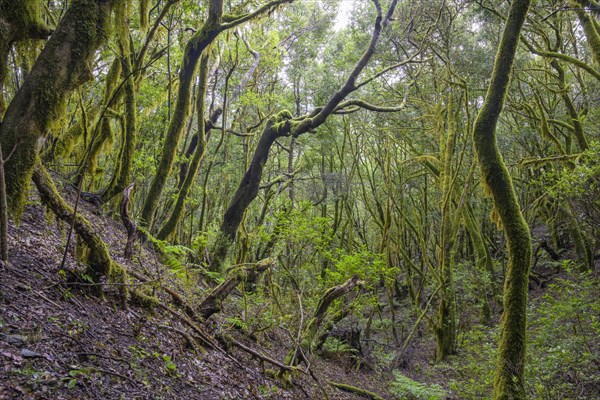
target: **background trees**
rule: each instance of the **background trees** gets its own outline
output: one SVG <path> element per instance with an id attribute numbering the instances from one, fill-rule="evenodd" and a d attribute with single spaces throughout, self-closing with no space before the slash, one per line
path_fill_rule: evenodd
<path id="1" fill-rule="evenodd" d="M 521 398 L 530 390 L 523 382 L 525 294 L 528 284 L 546 279 L 536 268 L 572 258 L 582 272 L 593 269 L 600 220 L 597 196 L 585 196 L 598 191 L 598 15 L 595 2 L 539 0 L 527 11 L 527 2 L 513 2 L 521 8 L 518 24 L 506 1 L 356 2 L 348 24 L 334 29 L 341 2 L 270 1 L 266 2 L 124 1 L 4 1 L 0 1 L 0 56 L 7 68 L 0 70 L 2 124 L 0 134 L 9 212 L 17 218 L 28 195 L 27 184 L 33 173 L 44 199 L 56 195 L 45 167 L 82 188 L 84 197 L 115 216 L 123 189 L 135 181 L 130 209 L 146 234 L 175 245 L 185 265 L 192 265 L 206 277 L 218 277 L 229 267 L 274 258 L 277 266 L 254 292 L 243 293 L 244 326 L 261 331 L 283 326 L 290 333 L 311 331 L 296 309 L 316 310 L 324 291 L 357 278 L 362 283 L 329 306 L 328 319 L 303 347 L 310 350 L 321 348 L 333 324 L 356 324 L 363 333 L 363 353 L 384 365 L 381 353 L 391 346 L 400 358 L 426 332 L 434 333 L 436 351 L 430 356 L 440 362 L 461 351 L 461 338 L 476 322 L 493 323 L 495 314 L 504 311 L 497 398 Z M 101 276 L 115 266 L 86 222 L 74 218 L 76 231 L 94 254 L 88 261 Z M 66 221 L 73 212 L 53 197 L 54 210 Z M 508 341 L 516 354 L 506 354 Z M 528 272 L 533 249 L 533 273 Z"/>

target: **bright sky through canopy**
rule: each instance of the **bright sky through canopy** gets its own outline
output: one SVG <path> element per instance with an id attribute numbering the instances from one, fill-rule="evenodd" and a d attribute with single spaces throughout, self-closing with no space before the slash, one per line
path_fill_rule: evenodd
<path id="1" fill-rule="evenodd" d="M 334 28 L 335 31 L 339 31 L 346 27 L 349 22 L 349 18 L 350 12 L 354 7 L 354 1 L 350 0 L 341 0 L 339 3 L 339 7 Z"/>

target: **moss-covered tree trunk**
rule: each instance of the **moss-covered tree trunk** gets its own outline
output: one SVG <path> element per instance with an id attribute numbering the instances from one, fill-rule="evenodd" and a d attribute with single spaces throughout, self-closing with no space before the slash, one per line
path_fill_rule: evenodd
<path id="1" fill-rule="evenodd" d="M 514 0 L 511 6 L 496 57 L 491 80 L 484 103 L 475 122 L 473 136 L 475 147 L 486 189 L 492 196 L 495 210 L 507 236 L 508 256 L 504 289 L 504 310 L 501 322 L 501 332 L 494 385 L 494 400 L 525 399 L 524 372 L 526 345 L 526 313 L 528 280 L 531 257 L 531 239 L 529 229 L 522 215 L 513 184 L 496 142 L 496 128 L 498 119 L 504 103 L 521 29 L 527 14 L 530 0 Z"/>
<path id="2" fill-rule="evenodd" d="M 259 15 L 266 13 L 281 4 L 292 0 L 275 0 L 264 5 L 251 13 L 238 16 L 227 15 L 224 22 L 223 13 L 223 0 L 210 0 L 208 17 L 201 29 L 188 42 L 185 49 L 183 62 L 179 74 L 179 85 L 177 99 L 172 119 L 167 132 L 160 161 L 143 206 L 141 216 L 141 225 L 151 229 L 154 221 L 154 217 L 164 186 L 171 171 L 180 140 L 190 111 L 191 103 L 192 84 L 196 73 L 200 57 L 203 52 L 221 32 L 230 29 Z"/>
<path id="3" fill-rule="evenodd" d="M 600 65 L 600 35 L 599 24 L 595 19 L 595 17 L 588 12 L 585 7 L 591 8 L 589 4 L 585 4 L 586 2 L 582 0 L 571 0 L 569 2 L 573 7 L 577 15 L 585 34 L 589 46 L 593 56 L 593 61 L 598 65 Z"/>
<path id="4" fill-rule="evenodd" d="M 211 251 L 211 270 L 215 271 L 219 271 L 231 245 L 235 239 L 237 231 L 247 208 L 258 194 L 263 169 L 269 155 L 270 149 L 275 140 L 289 134 L 291 127 L 291 114 L 287 111 L 283 111 L 270 120 L 264 129 L 256 149 L 253 155 L 252 160 L 234 195 L 224 216 L 219 235 Z"/>
<path id="5" fill-rule="evenodd" d="M 448 97 L 446 130 L 444 130 L 442 119 L 440 123 L 440 160 L 442 164 L 440 179 L 442 193 L 441 210 L 440 254 L 438 258 L 440 265 L 439 271 L 440 301 L 438 306 L 437 325 L 435 330 L 436 338 L 437 360 L 441 361 L 448 355 L 455 353 L 456 349 L 456 308 L 453 277 L 454 250 L 455 234 L 452 201 L 453 188 L 454 184 L 453 179 L 452 159 L 454 154 L 455 131 L 454 110 L 451 92 Z"/>
<path id="6" fill-rule="evenodd" d="M 573 127 L 573 132 L 581 150 L 584 151 L 588 149 L 589 145 L 585 136 L 579 114 L 569 94 L 569 89 L 566 83 L 564 68 L 561 65 L 558 60 L 552 60 L 550 63 L 557 73 L 557 78 L 559 82 L 560 93 L 572 123 Z"/>
<path id="7" fill-rule="evenodd" d="M 50 125 L 54 121 L 62 114 L 67 96 L 76 87 L 92 77 L 91 67 L 96 51 L 109 31 L 110 13 L 114 1 L 96 0 L 74 0 L 70 5 L 59 25 L 37 59 L 21 88 L 15 95 L 7 108 L 4 120 L 0 128 L 0 140 L 4 151 L 9 152 L 15 147 L 15 152 L 5 166 L 8 207 L 10 212 L 19 217 L 24 206 L 30 181 L 37 159 L 38 148 Z"/>
<path id="8" fill-rule="evenodd" d="M 176 203 L 169 218 L 157 234 L 157 239 L 164 240 L 174 232 L 181 218 L 184 205 L 205 153 L 206 145 L 206 126 L 204 118 L 205 108 L 205 102 L 207 89 L 209 66 L 209 57 L 207 51 L 202 57 L 200 64 L 199 80 L 197 102 L 197 111 L 198 131 L 196 135 L 196 147 L 194 151 L 192 159 L 187 169 L 185 178 L 179 191 Z"/>
<path id="9" fill-rule="evenodd" d="M 114 173 L 108 186 L 100 196 L 102 202 L 107 202 L 115 196 L 123 192 L 129 183 L 133 161 L 137 135 L 137 117 L 136 94 L 131 58 L 129 53 L 127 40 L 124 40 L 125 43 L 120 44 L 121 51 L 122 71 L 124 80 L 125 106 L 124 128 L 122 147 L 119 158 L 116 164 Z"/>

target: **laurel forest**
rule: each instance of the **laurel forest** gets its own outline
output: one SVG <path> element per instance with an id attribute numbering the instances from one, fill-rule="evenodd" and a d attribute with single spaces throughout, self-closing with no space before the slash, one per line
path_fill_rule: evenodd
<path id="1" fill-rule="evenodd" d="M 0 398 L 391 399 L 595 399 L 600 391 L 600 309 L 598 268 L 600 253 L 600 4 L 597 0 L 432 0 L 0 0 L 0 340 L 1 358 Z"/>

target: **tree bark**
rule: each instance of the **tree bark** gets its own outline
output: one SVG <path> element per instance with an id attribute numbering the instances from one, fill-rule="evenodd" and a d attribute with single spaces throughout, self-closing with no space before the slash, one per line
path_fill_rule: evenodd
<path id="1" fill-rule="evenodd" d="M 30 39 L 46 39 L 51 33 L 42 20 L 41 10 L 43 5 L 41 0 L 0 0 L 0 121 L 6 109 L 5 99 L 2 91 L 7 75 L 8 55 L 13 44 L 19 41 Z"/>
<path id="2" fill-rule="evenodd" d="M 125 108 L 123 140 L 120 156 L 115 166 L 115 171 L 108 186 L 99 197 L 104 204 L 118 194 L 123 192 L 129 183 L 137 137 L 137 104 L 136 100 L 137 94 L 135 89 L 134 78 L 130 53 L 128 49 L 127 39 L 120 43 L 122 68 L 122 74 L 125 81 L 124 86 L 125 104 Z"/>
<path id="3" fill-rule="evenodd" d="M 49 127 L 63 112 L 67 95 L 75 88 L 92 77 L 91 67 L 96 51 L 105 38 L 105 33 L 109 31 L 110 17 L 113 1 L 97 0 L 74 0 L 33 66 L 20 90 L 14 96 L 7 109 L 4 120 L 0 128 L 0 141 L 5 152 L 16 146 L 14 155 L 5 165 L 7 188 L 8 209 L 16 217 L 20 216 L 26 200 L 30 179 L 37 161 L 39 142 L 44 138 Z"/>
<path id="4" fill-rule="evenodd" d="M 371 38 L 368 46 L 343 85 L 328 101 L 323 107 L 313 110 L 310 114 L 294 119 L 289 111 L 283 110 L 269 121 L 263 131 L 249 167 L 245 173 L 224 215 L 220 229 L 220 233 L 211 250 L 211 262 L 210 269 L 214 271 L 220 271 L 230 248 L 234 241 L 244 213 L 248 207 L 258 194 L 264 166 L 267 160 L 271 146 L 277 138 L 289 136 L 296 137 L 312 131 L 323 124 L 332 113 L 349 105 L 355 105 L 355 101 L 343 102 L 346 97 L 361 86 L 356 82 L 359 76 L 369 62 L 375 50 L 382 30 L 386 27 L 394 12 L 398 0 L 393 0 L 384 17 L 379 2 L 375 1 L 377 13 Z M 396 111 L 400 109 L 387 109 L 384 111 Z M 361 106 L 369 106 L 361 102 Z"/>
<path id="5" fill-rule="evenodd" d="M 496 143 L 496 128 L 498 119 L 503 106 L 508 88 L 510 75 L 519 39 L 520 32 L 529 8 L 530 0 L 512 1 L 508 17 L 497 53 L 490 84 L 484 103 L 475 122 L 473 136 L 476 151 L 484 181 L 486 191 L 492 195 L 495 210 L 507 236 L 508 256 L 504 289 L 504 310 L 501 323 L 501 332 L 494 385 L 494 400 L 525 399 L 524 372 L 526 345 L 526 313 L 528 280 L 531 257 L 531 239 L 529 229 L 522 215 L 511 178 Z"/>

